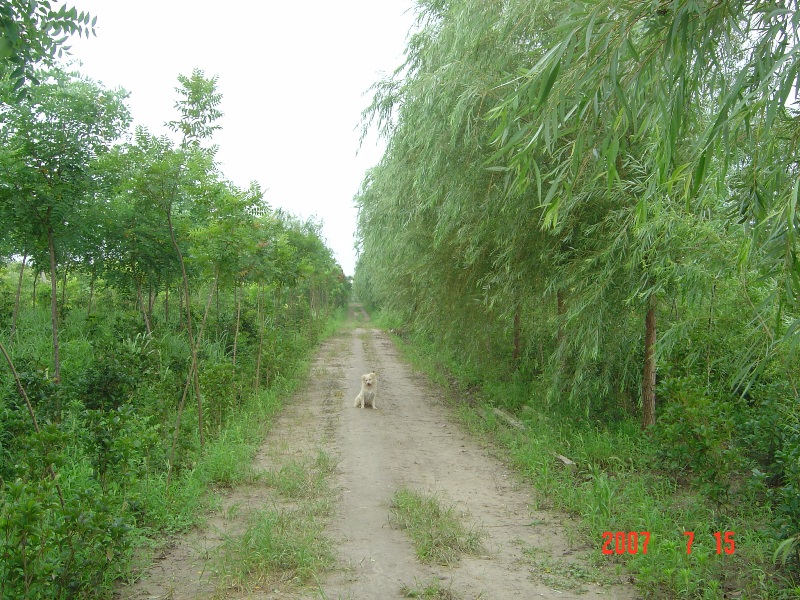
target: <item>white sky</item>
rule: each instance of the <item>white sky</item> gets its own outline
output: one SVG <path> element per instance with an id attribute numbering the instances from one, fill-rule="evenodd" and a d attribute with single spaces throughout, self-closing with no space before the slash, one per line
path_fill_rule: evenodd
<path id="1" fill-rule="evenodd" d="M 178 117 L 174 107 L 178 74 L 190 75 L 194 68 L 201 68 L 207 76 L 218 75 L 218 90 L 223 94 L 221 128 L 214 137 L 225 177 L 244 188 L 254 179 L 261 184 L 267 202 L 305 218 L 313 215 L 323 221 L 323 234 L 346 274 L 353 275 L 356 211 L 353 200 L 367 169 L 377 163 L 384 148 L 372 138 L 358 151 L 360 112 L 369 104 L 368 86 L 400 66 L 408 32 L 414 21 L 413 0 L 312 0 L 305 2 L 234 0 L 140 0 L 134 3 L 103 0 L 71 0 L 66 3 L 97 17 L 96 37 L 70 40 L 73 58 L 82 62 L 80 72 L 108 86 L 127 89 L 135 125 L 144 125 L 154 134 L 166 133 L 163 124 Z"/>

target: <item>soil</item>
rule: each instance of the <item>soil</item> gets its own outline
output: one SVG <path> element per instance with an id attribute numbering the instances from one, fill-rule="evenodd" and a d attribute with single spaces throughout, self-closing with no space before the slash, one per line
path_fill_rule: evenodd
<path id="1" fill-rule="evenodd" d="M 254 462 L 255 470 L 270 470 L 290 459 L 316 456 L 321 449 L 338 463 L 331 482 L 335 497 L 326 531 L 338 556 L 338 564 L 330 571 L 316 574 L 317 582 L 302 588 L 286 582 L 250 586 L 249 590 L 226 588 L 216 579 L 210 560 L 225 536 L 243 529 L 247 512 L 275 502 L 273 494 L 266 485 L 247 484 L 225 492 L 218 510 L 209 518 L 208 526 L 178 539 L 158 557 L 137 582 L 118 591 L 123 600 L 244 599 L 327 599 L 379 600 L 405 597 L 410 588 L 420 591 L 433 584 L 441 590 L 433 598 L 469 600 L 612 598 L 630 600 L 640 597 L 615 569 L 594 566 L 589 559 L 592 549 L 574 539 L 566 515 L 536 509 L 537 495 L 495 456 L 490 446 L 464 431 L 444 399 L 445 392 L 414 371 L 402 360 L 388 335 L 370 326 L 367 314 L 354 305 L 348 325 L 320 347 L 307 384 L 288 403 L 267 436 Z M 453 506 L 466 527 L 482 531 L 484 549 L 478 556 L 462 556 L 457 564 L 446 566 L 421 564 L 406 533 L 390 525 L 391 496 L 402 487 L 436 497 L 443 506 Z M 359 390 L 362 373 L 377 372 L 377 409 L 355 409 L 352 403 Z"/>

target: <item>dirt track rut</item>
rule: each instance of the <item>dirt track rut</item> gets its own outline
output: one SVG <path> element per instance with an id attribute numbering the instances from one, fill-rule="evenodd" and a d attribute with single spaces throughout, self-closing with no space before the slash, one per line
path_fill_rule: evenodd
<path id="1" fill-rule="evenodd" d="M 270 469 L 287 457 L 309 456 L 323 449 L 338 462 L 333 484 L 337 496 L 327 530 L 339 559 L 335 569 L 317 575 L 319 583 L 300 589 L 278 584 L 248 591 L 215 588 L 213 576 L 205 570 L 205 562 L 226 531 L 237 525 L 221 518 L 212 518 L 209 527 L 178 542 L 138 583 L 122 591 L 121 598 L 135 600 L 206 598 L 301 598 L 371 600 L 403 598 L 402 586 L 422 588 L 433 582 L 459 600 L 495 600 L 545 598 L 574 599 L 609 598 L 627 600 L 638 597 L 632 585 L 597 585 L 596 571 L 586 565 L 584 548 L 571 546 L 562 525 L 563 515 L 532 510 L 533 496 L 498 459 L 460 427 L 440 398 L 443 393 L 405 365 L 387 334 L 372 328 L 358 307 L 350 313 L 355 322 L 322 345 L 306 385 L 286 407 L 255 460 L 255 469 Z M 421 565 L 406 534 L 389 524 L 391 496 L 404 486 L 423 494 L 436 496 L 442 505 L 454 506 L 466 526 L 483 531 L 485 552 L 478 556 L 463 556 L 456 566 Z M 377 410 L 352 408 L 362 374 L 374 370 L 378 375 Z M 219 513 L 235 503 L 256 507 L 260 501 L 270 502 L 269 492 L 254 484 L 229 492 Z"/>

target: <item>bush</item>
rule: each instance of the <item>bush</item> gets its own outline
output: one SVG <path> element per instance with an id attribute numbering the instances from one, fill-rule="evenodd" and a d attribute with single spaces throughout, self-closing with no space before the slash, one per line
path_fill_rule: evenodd
<path id="1" fill-rule="evenodd" d="M 62 467 L 66 457 L 64 450 L 51 447 L 53 432 L 29 436 L 27 457 L 32 478 L 19 477 L 0 486 L 0 598 L 93 598 L 109 596 L 109 585 L 126 567 L 133 531 L 130 517 L 122 507 L 109 502 L 95 481 L 86 476 L 70 478 L 63 500 L 51 477 L 43 474 L 52 460 Z"/>
<path id="2" fill-rule="evenodd" d="M 709 498 L 719 503 L 727 501 L 732 481 L 732 474 L 741 470 L 745 462 L 740 450 L 734 442 L 738 433 L 735 418 L 735 404 L 729 401 L 709 397 L 701 386 L 692 377 L 666 377 L 660 384 L 659 395 L 668 399 L 662 410 L 654 431 L 660 450 L 658 457 L 662 466 L 672 470 L 681 471 L 696 478 L 704 492 Z"/>

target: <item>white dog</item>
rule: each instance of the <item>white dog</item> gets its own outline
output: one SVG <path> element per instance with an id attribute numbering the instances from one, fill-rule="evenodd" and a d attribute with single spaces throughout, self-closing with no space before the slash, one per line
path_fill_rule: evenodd
<path id="1" fill-rule="evenodd" d="M 377 380 L 376 374 L 373 372 L 361 376 L 361 390 L 355 400 L 354 407 L 360 406 L 362 409 L 366 406 L 370 406 L 374 409 L 376 409 L 375 396 Z"/>

